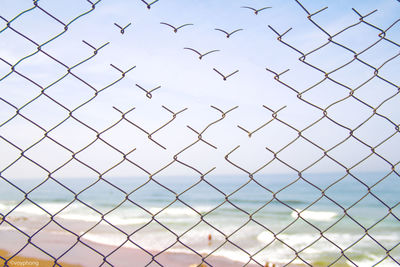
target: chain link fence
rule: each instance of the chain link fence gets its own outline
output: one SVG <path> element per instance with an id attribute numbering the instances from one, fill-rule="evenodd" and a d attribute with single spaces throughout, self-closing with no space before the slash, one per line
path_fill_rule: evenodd
<path id="1" fill-rule="evenodd" d="M 347 4 L 333 2 L 327 7 L 305 1 L 272 2 L 270 6 L 254 7 L 244 1 L 230 1 L 195 3 L 180 1 L 60 1 L 4 1 L 0 7 L 0 263 L 6 266 L 30 265 L 51 266 L 393 266 L 400 265 L 399 172 L 399 63 L 400 57 L 399 2 L 389 0 L 350 9 Z"/>

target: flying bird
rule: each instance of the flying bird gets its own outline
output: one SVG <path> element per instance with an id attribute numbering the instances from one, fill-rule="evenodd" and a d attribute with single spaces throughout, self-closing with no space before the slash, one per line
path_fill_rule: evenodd
<path id="1" fill-rule="evenodd" d="M 143 0 L 141 0 L 142 2 L 146 4 L 148 9 L 152 8 L 151 7 L 151 5 L 152 5 L 160 0 L 156 0 L 149 3 Z"/>
<path id="2" fill-rule="evenodd" d="M 222 79 L 225 81 L 226 81 L 228 77 L 229 77 L 237 73 L 238 72 L 240 71 L 238 70 L 237 70 L 226 76 L 221 73 L 221 72 L 214 68 L 212 69 L 224 78 Z"/>
<path id="3" fill-rule="evenodd" d="M 245 6 L 240 7 L 242 8 L 246 8 L 254 11 L 255 16 L 256 15 L 261 11 L 266 9 L 273 8 L 271 7 L 265 7 L 258 9 L 254 9 L 256 8 Z"/>
<path id="4" fill-rule="evenodd" d="M 190 23 L 186 24 L 184 24 L 178 27 L 176 27 L 170 24 L 164 22 L 160 22 L 160 24 L 163 24 L 168 26 L 172 28 L 173 28 L 173 29 L 176 34 L 179 29 L 184 27 L 187 26 L 194 25 Z"/>
<path id="5" fill-rule="evenodd" d="M 150 100 L 152 98 L 152 94 L 151 93 L 156 90 L 162 87 L 160 86 L 159 86 L 153 89 L 149 90 L 144 89 L 144 88 L 137 84 L 134 84 L 141 89 L 145 92 L 146 92 L 146 98 L 147 96 Z"/>
<path id="6" fill-rule="evenodd" d="M 120 28 L 121 35 L 122 34 L 124 34 L 126 28 L 130 26 L 132 24 L 130 23 L 124 27 L 122 27 L 116 23 L 113 24 L 118 27 L 119 28 Z"/>
<path id="7" fill-rule="evenodd" d="M 242 29 L 238 29 L 233 31 L 229 33 L 227 31 L 217 28 L 214 29 L 217 31 L 218 31 L 222 32 L 226 34 L 226 38 L 228 38 L 233 34 L 239 31 L 244 30 Z"/>
<path id="8" fill-rule="evenodd" d="M 202 54 L 196 50 L 192 48 L 185 47 L 184 49 L 190 50 L 198 54 L 199 56 L 200 61 L 204 56 L 214 52 L 217 52 L 221 50 L 212 50 L 207 52 L 203 54 Z"/>

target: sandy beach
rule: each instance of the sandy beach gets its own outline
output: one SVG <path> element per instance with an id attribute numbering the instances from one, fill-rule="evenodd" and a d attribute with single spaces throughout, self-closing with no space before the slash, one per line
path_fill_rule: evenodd
<path id="1" fill-rule="evenodd" d="M 3 257 L 8 258 L 18 252 L 18 257 L 27 257 L 25 258 L 13 258 L 14 265 L 9 266 L 23 266 L 53 266 L 55 258 L 63 266 L 73 267 L 84 266 L 99 266 L 106 262 L 106 266 L 130 267 L 135 266 L 167 266 L 182 267 L 197 266 L 202 264 L 202 257 L 192 252 L 185 253 L 146 251 L 125 246 L 119 247 L 101 244 L 83 239 L 78 242 L 76 237 L 68 232 L 64 231 L 53 222 L 50 223 L 33 237 L 30 244 L 26 245 L 29 238 L 19 231 L 13 228 L 11 224 L 30 235 L 42 227 L 47 222 L 34 219 L 29 219 L 25 217 L 10 217 L 7 221 L 0 224 L 0 236 L 1 242 L 0 247 Z M 211 266 L 243 266 L 245 263 L 230 260 L 223 257 L 212 255 L 204 258 L 204 262 Z M 70 222 L 62 221 L 62 224 L 68 226 L 69 229 L 74 229 L 85 224 L 81 222 Z M 255 264 L 250 264 L 246 266 L 259 266 Z M 41 259 L 40 264 L 37 259 Z"/>
<path id="2" fill-rule="evenodd" d="M 68 267 L 74 267 L 99 266 L 106 262 L 106 266 L 161 266 L 173 266 L 182 267 L 205 266 L 243 266 L 243 263 L 236 262 L 222 257 L 212 256 L 207 258 L 206 261 L 209 265 L 201 265 L 201 258 L 197 256 L 183 253 L 164 253 L 155 257 L 153 262 L 150 254 L 134 249 L 122 248 L 109 257 L 104 261 L 100 255 L 90 255 L 86 249 L 78 245 L 79 249 L 74 249 L 74 251 L 63 256 L 61 260 L 57 261 L 61 266 Z M 9 266 L 36 266 L 45 267 L 54 265 L 54 260 L 51 260 L 50 257 L 28 246 L 25 250 L 8 262 Z M 101 250 L 103 249 L 113 251 L 116 247 L 108 247 L 103 245 L 99 246 L 89 241 L 87 244 Z M 9 260 L 11 252 L 2 249 L 0 252 L 0 256 L 1 256 Z M 57 247 L 61 247 L 58 241 L 54 243 Z M 0 263 L 4 265 L 4 260 L 0 259 Z M 255 266 L 257 265 L 251 264 L 250 266 Z M 155 252 L 149 252 L 151 253 L 158 254 Z"/>
<path id="3" fill-rule="evenodd" d="M 157 256 L 157 252 L 145 252 L 138 249 L 126 248 L 121 248 L 104 260 L 101 255 L 89 250 L 87 247 L 81 244 L 77 244 L 71 251 L 63 256 L 57 262 L 66 267 L 93 266 L 99 266 L 104 263 L 108 263 L 113 266 L 119 266 L 123 267 L 134 266 L 172 266 L 183 267 L 198 266 L 202 263 L 200 257 L 194 254 L 174 253 L 163 253 Z M 22 259 L 19 256 L 10 261 L 11 266 L 19 266 L 18 262 L 25 262 L 24 266 L 53 266 L 55 260 L 29 244 L 19 255 L 27 258 Z M 62 248 L 67 247 L 63 240 L 57 239 L 59 237 L 50 235 L 39 240 L 34 243 L 39 246 L 53 246 L 55 250 L 46 250 L 46 252 L 59 256 Z M 243 263 L 236 262 L 222 257 L 215 256 L 211 256 L 204 260 L 211 266 L 243 266 Z M 109 251 L 110 253 L 116 249 L 115 247 L 96 244 L 92 242 L 84 242 L 99 251 Z M 2 243 L 1 248 L 7 250 L 8 255 L 3 256 L 5 251 L 3 250 L 2 256 L 9 259 L 11 253 L 8 251 L 14 251 L 14 245 L 6 246 Z M 7 235 L 9 239 L 5 242 L 11 244 L 12 237 Z M 155 256 L 153 261 L 150 253 Z M 253 264 L 249 266 L 257 266 Z"/>

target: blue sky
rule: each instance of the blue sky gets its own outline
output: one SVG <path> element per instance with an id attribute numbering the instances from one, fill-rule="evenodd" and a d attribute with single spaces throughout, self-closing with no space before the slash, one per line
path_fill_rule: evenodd
<path id="1" fill-rule="evenodd" d="M 274 80 L 267 68 L 280 72 L 291 69 L 280 78 L 302 93 L 304 99 L 328 111 L 330 118 L 347 127 L 356 130 L 355 135 L 371 146 L 378 146 L 377 152 L 395 165 L 400 160 L 397 150 L 400 140 L 393 124 L 376 115 L 359 128 L 356 127 L 372 114 L 372 109 L 351 98 L 345 100 L 350 90 L 327 80 L 306 92 L 309 87 L 322 80 L 324 75 L 299 61 L 300 54 L 276 40 L 276 35 L 267 25 L 282 33 L 292 28 L 282 39 L 306 54 L 327 42 L 327 36 L 309 21 L 305 12 L 296 1 L 227 1 L 171 1 L 161 0 L 153 4 L 149 11 L 141 1 L 100 1 L 93 11 L 70 24 L 65 32 L 63 24 L 67 24 L 77 16 L 90 10 L 92 5 L 84 0 L 64 1 L 40 0 L 38 5 L 60 21 L 35 8 L 21 15 L 11 23 L 12 27 L 43 46 L 43 50 L 70 68 L 85 59 L 91 58 L 71 71 L 95 88 L 101 89 L 122 77 L 110 64 L 124 71 L 136 66 L 119 82 L 98 94 L 95 99 L 75 110 L 74 117 L 91 127 L 94 131 L 69 117 L 68 111 L 41 94 L 41 88 L 13 73 L 7 75 L 11 69 L 3 60 L 0 64 L 0 95 L 5 100 L 21 110 L 21 114 L 40 125 L 41 129 L 19 115 L 6 123 L 16 112 L 6 101 L 0 101 L 0 149 L 5 152 L 0 157 L 0 169 L 5 177 L 40 177 L 50 172 L 56 176 L 78 177 L 96 174 L 89 168 L 71 160 L 72 153 L 47 138 L 42 140 L 45 130 L 55 140 L 74 151 L 79 159 L 102 173 L 122 160 L 122 155 L 99 140 L 85 150 L 81 150 L 96 139 L 96 132 L 102 132 L 122 118 L 114 107 L 124 112 L 135 107 L 126 117 L 150 133 L 171 119 L 172 114 L 163 107 L 175 112 L 188 108 L 177 115 L 175 120 L 153 136 L 166 150 L 149 140 L 146 134 L 125 121 L 100 135 L 123 153 L 136 149 L 128 158 L 151 173 L 176 174 L 194 174 L 193 170 L 177 163 L 163 170 L 177 153 L 197 140 L 197 136 L 187 125 L 200 132 L 208 125 L 221 117 L 221 113 L 210 106 L 226 111 L 237 106 L 220 122 L 207 129 L 202 136 L 219 149 L 212 148 L 200 141 L 179 155 L 181 160 L 204 172 L 216 167 L 213 172 L 223 174 L 241 172 L 225 160 L 224 156 L 240 145 L 230 156 L 245 169 L 254 172 L 271 160 L 273 155 L 266 147 L 276 152 L 286 162 L 302 171 L 323 155 L 322 151 L 302 138 L 285 148 L 297 135 L 296 131 L 277 121 L 272 122 L 249 137 L 238 125 L 251 131 L 272 119 L 271 112 L 262 105 L 275 110 L 285 107 L 278 114 L 278 118 L 299 130 L 305 130 L 303 134 L 326 150 L 332 149 L 330 155 L 348 167 L 358 171 L 389 170 L 391 166 L 375 155 L 358 166 L 359 161 L 372 151 L 353 137 L 341 144 L 350 135 L 348 131 L 325 118 L 320 110 L 299 100 L 296 93 Z M 95 96 L 94 90 L 70 75 L 53 84 L 67 73 L 67 68 L 37 50 L 36 46 L 8 28 L 4 19 L 0 22 L 0 57 L 42 87 L 48 95 L 72 111 Z M 314 20 L 332 35 L 351 25 L 359 23 L 359 17 L 351 8 L 365 15 L 378 9 L 364 20 L 382 29 L 386 29 L 400 17 L 400 3 L 394 0 L 376 1 L 304 1 L 303 5 L 311 14 L 327 6 L 326 10 L 313 16 Z M 400 120 L 399 114 L 396 110 L 400 100 L 395 87 L 376 78 L 355 91 L 355 95 L 398 124 Z M 377 68 L 392 57 L 379 71 L 380 75 L 395 84 L 399 84 L 399 46 L 384 40 L 362 54 L 360 58 Z M 379 40 L 379 31 L 362 23 L 340 34 L 332 39 L 358 53 Z M 332 43 L 306 57 L 308 61 L 328 73 L 354 58 L 354 54 Z M 334 79 L 354 89 L 373 75 L 373 70 L 357 61 L 329 75 Z M 32 1 L 4 1 L 0 10 L 0 15 L 9 22 L 22 11 L 33 8 Z M 126 161 L 108 174 L 115 176 L 134 176 L 147 174 Z M 344 171 L 342 167 L 326 157 L 307 171 L 317 172 Z M 275 160 L 259 172 L 267 173 L 294 171 Z M 387 31 L 386 38 L 400 43 L 399 22 Z M 183 47 L 193 48 L 203 53 L 214 49 L 221 50 L 199 60 L 197 55 Z M 4 138 L 26 151 L 26 156 L 44 167 L 46 171 L 23 157 L 19 159 L 20 152 Z M 135 83 L 149 90 L 161 85 L 150 100 Z M 241 6 L 273 7 L 262 11 L 257 15 Z M 227 38 L 214 28 L 227 30 L 244 29 Z M 187 23 L 193 24 L 175 32 L 160 21 L 178 26 Z M 240 70 L 225 81 L 212 68 L 217 69 L 226 75 Z M 106 44 L 93 58 L 93 49 L 82 40 L 97 48 Z M 123 35 L 114 23 L 124 26 L 130 23 Z M 61 33 L 59 37 L 50 42 L 46 42 Z M 385 144 L 379 145 L 387 137 Z"/>

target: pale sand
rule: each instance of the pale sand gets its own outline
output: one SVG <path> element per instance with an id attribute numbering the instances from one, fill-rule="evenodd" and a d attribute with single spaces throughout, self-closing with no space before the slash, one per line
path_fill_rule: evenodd
<path id="1" fill-rule="evenodd" d="M 130 267 L 149 266 L 165 266 L 182 267 L 197 266 L 202 263 L 202 257 L 188 250 L 188 253 L 165 252 L 161 253 L 154 251 L 147 252 L 138 248 L 124 247 L 118 248 L 114 246 L 105 245 L 81 239 L 81 242 L 77 242 L 77 238 L 73 235 L 60 230 L 62 229 L 52 222 L 31 239 L 31 243 L 26 246 L 28 239 L 25 235 L 14 229 L 6 222 L 0 223 L 0 249 L 4 249 L 11 255 L 13 255 L 22 249 L 17 255 L 20 256 L 55 261 L 51 257 L 47 255 L 34 246 L 35 245 L 58 259 L 57 262 L 63 262 L 71 264 L 78 264 L 85 267 L 102 266 Z M 42 220 L 10 217 L 6 219 L 12 224 L 23 230 L 28 234 L 32 235 L 46 223 Z M 203 266 L 219 266 L 223 267 L 228 266 L 236 267 L 243 266 L 244 263 L 233 261 L 223 257 L 211 255 L 203 260 L 207 263 Z M 62 220 L 62 225 L 68 226 L 69 229 L 77 229 L 82 227 L 83 222 L 75 222 Z M 87 247 L 85 244 L 96 249 L 98 253 Z M 250 264 L 246 266 L 261 266 L 254 264 Z M 107 256 L 104 261 L 102 254 Z M 64 253 L 69 249 L 68 253 Z M 110 264 L 103 264 L 105 262 Z"/>
<path id="2" fill-rule="evenodd" d="M 179 267 L 198 266 L 202 261 L 200 256 L 194 254 L 164 252 L 157 256 L 157 252 L 152 251 L 148 252 L 142 251 L 138 249 L 122 247 L 118 249 L 112 254 L 106 258 L 106 264 L 101 266 L 133 267 L 136 266 L 170 266 Z M 76 246 L 58 260 L 58 262 L 63 262 L 71 264 L 78 264 L 87 267 L 100 266 L 104 261 L 102 256 L 79 242 Z M 34 238 L 33 243 L 43 249 L 54 257 L 59 257 L 75 243 L 69 238 L 65 238 L 58 234 L 41 234 L 39 238 Z M 15 242 L 15 235 L 14 231 L 0 231 L 1 241 L 0 248 L 6 250 L 11 254 L 15 253 L 22 247 L 17 245 L 22 241 Z M 28 245 L 17 255 L 21 256 L 46 260 L 54 260 L 36 248 L 32 245 Z M 221 257 L 215 256 L 211 256 L 204 259 L 210 266 L 243 266 L 244 264 Z M 84 243 L 94 248 L 104 255 L 108 255 L 117 248 L 83 240 Z M 154 254 L 154 260 L 152 263 L 153 257 Z M 257 266 L 255 265 L 247 265 L 250 266 Z"/>

